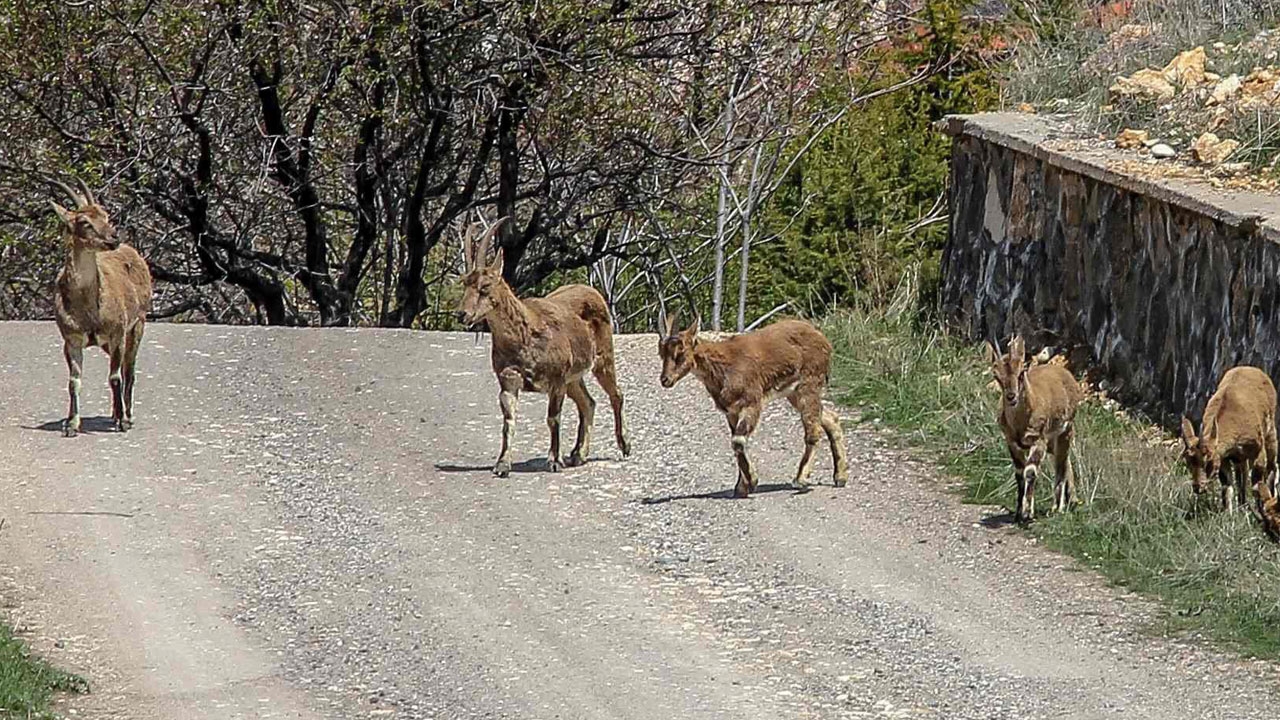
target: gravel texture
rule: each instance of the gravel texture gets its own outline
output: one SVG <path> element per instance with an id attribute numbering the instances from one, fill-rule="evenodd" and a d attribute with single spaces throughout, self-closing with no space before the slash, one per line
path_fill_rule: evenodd
<path id="1" fill-rule="evenodd" d="M 606 402 L 597 411 L 592 463 L 556 474 L 542 472 L 547 442 L 544 397 L 522 394 L 512 477 L 491 476 L 501 425 L 486 338 L 465 334 L 154 325 L 141 354 L 136 429 L 125 435 L 107 432 L 106 359 L 95 352 L 85 372 L 86 436 L 65 440 L 56 430 L 65 407 L 65 373 L 52 324 L 0 323 L 0 590 L 10 621 L 52 662 L 87 675 L 95 692 L 63 701 L 62 712 L 97 718 L 1010 718 L 1259 718 L 1273 715 L 1276 666 L 1234 659 L 1193 640 L 1168 640 L 1149 633 L 1155 609 L 990 517 L 993 510 L 961 505 L 941 487 L 947 481 L 865 429 L 849 429 L 851 485 L 830 487 L 830 457 L 824 446 L 813 478 L 826 484 L 800 495 L 786 488 L 803 446 L 799 423 L 782 401 L 770 407 L 752 445 L 763 491 L 744 502 L 728 499 L 736 475 L 726 427 L 695 378 L 663 391 L 654 336 L 619 337 L 619 363 L 635 454 L 624 462 L 614 446 Z M 562 431 L 569 448 L 577 421 L 570 404 Z"/>

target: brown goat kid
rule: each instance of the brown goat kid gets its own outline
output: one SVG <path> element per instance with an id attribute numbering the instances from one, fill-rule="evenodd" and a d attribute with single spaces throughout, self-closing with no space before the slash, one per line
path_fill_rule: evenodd
<path id="1" fill-rule="evenodd" d="M 625 458 L 631 451 L 623 419 L 623 396 L 617 385 L 610 312 L 601 294 L 589 286 L 565 285 L 543 298 L 519 299 L 502 277 L 503 251 L 500 247 L 491 264 L 483 264 L 490 240 L 502 221 L 497 222 L 476 243 L 474 225 L 464 237 L 467 271 L 463 278 L 464 292 L 459 315 L 468 326 L 486 322 L 492 337 L 492 366 L 500 384 L 500 405 L 503 416 L 502 447 L 492 472 L 504 478 L 512 471 L 511 452 L 519 392 L 544 392 L 548 397 L 547 425 L 550 431 L 549 471 L 558 472 L 563 465 L 560 448 L 560 412 L 566 395 L 576 403 L 579 419 L 576 443 L 566 463 L 571 467 L 585 463 L 589 455 L 595 403 L 587 391 L 584 376 L 590 370 L 610 399 L 614 418 L 616 443 Z"/>
<path id="2" fill-rule="evenodd" d="M 80 396 L 84 347 L 100 346 L 110 357 L 110 384 L 112 395 L 112 415 L 116 430 L 124 431 L 132 427 L 136 361 L 152 299 L 151 277 L 147 263 L 131 246 L 121 244 L 106 212 L 83 182 L 79 181 L 80 193 L 59 182 L 54 183 L 75 203 L 72 210 L 51 201 L 53 209 L 61 220 L 68 251 L 64 265 L 56 280 L 55 311 L 56 321 L 64 342 L 64 355 L 69 371 L 69 411 L 64 427 L 65 436 L 75 436 L 81 429 Z"/>
<path id="3" fill-rule="evenodd" d="M 1259 480 L 1253 484 L 1256 501 L 1256 514 L 1263 527 L 1265 533 L 1274 541 L 1280 541 L 1280 504 L 1266 482 Z"/>
<path id="4" fill-rule="evenodd" d="M 1069 456 L 1074 430 L 1074 417 L 1083 393 L 1076 379 L 1062 366 L 1045 364 L 1028 367 L 1025 356 L 1025 344 L 1020 336 L 1011 341 L 1009 354 L 1002 356 L 994 345 L 988 343 L 988 354 L 994 376 L 1003 391 L 998 419 L 1014 466 L 1017 489 L 1016 522 L 1027 522 L 1035 518 L 1034 495 L 1039 466 L 1047 453 L 1053 455 L 1055 467 L 1054 512 L 1062 512 L 1070 506 L 1074 493 L 1074 476 Z"/>
<path id="5" fill-rule="evenodd" d="M 759 330 L 720 341 L 698 340 L 699 323 L 696 319 L 691 328 L 673 333 L 674 318 L 664 320 L 664 334 L 658 347 L 663 364 L 660 384 L 669 389 L 691 371 L 703 384 L 718 408 L 727 418 L 738 468 L 735 496 L 744 498 L 757 487 L 758 479 L 747 454 L 747 441 L 758 425 L 763 407 L 772 399 L 785 396 L 800 415 L 805 435 L 805 449 L 793 483 L 797 490 L 806 486 L 812 468 L 814 452 L 823 431 L 830 442 L 834 465 L 834 485 L 841 488 L 847 484 L 848 468 L 842 430 L 836 414 L 822 407 L 822 394 L 828 380 L 832 345 L 814 326 L 800 320 L 785 320 Z"/>
<path id="6" fill-rule="evenodd" d="M 1251 484 L 1265 482 L 1274 496 L 1277 458 L 1276 410 L 1277 394 L 1270 377 L 1258 367 L 1238 366 L 1227 371 L 1206 406 L 1199 438 L 1189 418 L 1182 418 L 1183 457 L 1191 473 L 1194 492 L 1203 493 L 1205 479 L 1217 476 L 1221 484 L 1221 497 L 1224 510 L 1231 508 L 1233 491 L 1236 495 L 1235 503 L 1247 504 L 1246 474 L 1251 475 Z"/>

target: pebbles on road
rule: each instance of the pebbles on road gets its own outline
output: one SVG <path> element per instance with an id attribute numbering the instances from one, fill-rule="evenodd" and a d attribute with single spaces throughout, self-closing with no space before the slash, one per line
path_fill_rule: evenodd
<path id="1" fill-rule="evenodd" d="M 867 430 L 850 430 L 851 483 L 797 494 L 786 488 L 803 445 L 798 423 L 786 403 L 772 404 L 750 448 L 767 490 L 745 501 L 728 500 L 735 472 L 724 422 L 694 379 L 662 391 L 653 336 L 618 337 L 619 365 L 636 454 L 623 461 L 613 444 L 609 412 L 597 413 L 592 463 L 556 474 L 542 472 L 547 440 L 544 397 L 522 394 L 512 477 L 491 476 L 501 424 L 486 343 L 469 334 L 202 327 L 157 324 L 148 330 L 138 389 L 138 428 L 124 436 L 96 431 L 70 441 L 37 428 L 61 415 L 65 380 L 52 325 L 0 324 L 0 490 L 8 500 L 0 550 L 12 617 L 47 657 L 88 675 L 96 692 L 67 706 L 94 717 L 769 718 L 1247 718 L 1268 716 L 1274 668 L 1142 632 L 1155 610 L 1006 527 L 980 522 L 989 511 L 961 505 L 938 487 L 944 481 Z M 86 370 L 85 405 L 105 411 L 105 363 L 95 358 Z M 33 510 L 116 510 L 126 517 L 32 515 Z M 813 479 L 830 483 L 830 456 L 823 451 Z M 571 404 L 561 429 L 568 448 L 577 424 Z"/>

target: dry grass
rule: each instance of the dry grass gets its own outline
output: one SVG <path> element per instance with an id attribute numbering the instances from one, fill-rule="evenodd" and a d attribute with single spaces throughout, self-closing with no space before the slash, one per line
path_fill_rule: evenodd
<path id="1" fill-rule="evenodd" d="M 1107 93 L 1117 75 L 1128 75 L 1145 67 L 1162 67 L 1181 51 L 1204 45 L 1208 54 L 1208 69 L 1224 77 L 1234 73 L 1245 77 L 1253 68 L 1280 64 L 1280 0 L 1220 0 L 1211 4 L 1189 0 L 1138 0 L 1130 17 L 1111 21 L 1104 30 L 1089 13 L 1070 15 L 1042 28 L 1041 34 L 1021 46 L 1006 75 L 1005 104 L 1012 107 L 1027 102 L 1043 112 L 1060 112 L 1072 116 L 1081 131 L 1111 136 L 1124 127 L 1142 128 L 1177 148 L 1184 148 L 1207 130 L 1242 142 L 1231 161 L 1248 162 L 1256 168 L 1273 170 L 1280 154 L 1280 108 L 1264 106 L 1236 109 L 1222 117 L 1215 117 L 1216 109 L 1204 106 L 1208 90 L 1183 93 L 1167 104 L 1145 99 L 1115 99 Z M 1135 35 L 1133 28 L 1144 29 Z"/>

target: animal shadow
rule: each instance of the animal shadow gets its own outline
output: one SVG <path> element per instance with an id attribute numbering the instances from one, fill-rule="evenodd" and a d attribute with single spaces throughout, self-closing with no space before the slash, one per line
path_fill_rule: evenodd
<path id="1" fill-rule="evenodd" d="M 720 491 L 641 498 L 639 502 L 645 505 L 652 505 L 681 500 L 735 500 L 734 488 L 730 487 Z M 796 489 L 789 483 L 768 483 L 758 485 L 756 490 L 752 492 L 751 497 L 762 494 L 789 491 L 794 495 L 804 495 L 812 491 L 812 485 L 802 489 Z"/>
<path id="2" fill-rule="evenodd" d="M 1006 527 L 1019 525 L 1012 512 L 1005 511 L 1005 512 L 988 515 L 980 519 L 979 524 L 989 529 L 998 529 Z"/>
<path id="3" fill-rule="evenodd" d="M 482 465 L 463 465 L 447 463 L 435 463 L 435 469 L 441 472 L 452 473 L 491 472 L 495 464 L 491 463 Z M 547 472 L 547 462 L 545 458 L 538 458 L 512 463 L 511 473 L 542 473 Z"/>
<path id="4" fill-rule="evenodd" d="M 116 432 L 114 420 L 110 417 L 105 416 L 81 417 L 81 433 L 99 433 Z M 62 433 L 65 425 L 65 418 L 60 418 L 48 421 L 36 426 L 20 426 L 26 430 L 33 430 Z"/>

